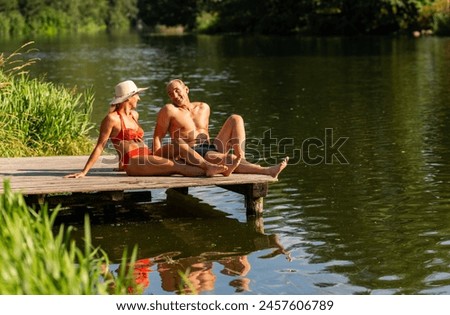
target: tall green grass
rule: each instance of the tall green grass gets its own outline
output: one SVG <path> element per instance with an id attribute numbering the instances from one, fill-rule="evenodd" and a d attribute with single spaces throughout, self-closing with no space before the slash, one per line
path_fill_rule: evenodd
<path id="1" fill-rule="evenodd" d="M 0 54 L 0 113 L 0 140 L 0 157 L 59 155 L 75 155 L 88 154 L 92 148 L 92 141 L 89 136 L 89 131 L 92 127 L 90 120 L 94 98 L 93 92 L 89 90 L 79 94 L 76 89 L 70 89 L 47 82 L 41 79 L 30 79 L 25 68 L 36 61 L 35 59 L 23 59 L 24 54 L 19 50 L 6 57 Z"/>
<path id="2" fill-rule="evenodd" d="M 0 294 L 17 295 L 30 294 L 34 295 L 65 294 L 75 295 L 98 294 L 125 294 L 133 284 L 132 275 L 132 268 L 127 268 L 126 251 L 117 278 L 114 279 L 107 271 L 108 261 L 107 255 L 98 248 L 92 248 L 89 221 L 86 216 L 84 244 L 78 246 L 71 238 L 72 227 L 66 228 L 62 225 L 55 233 L 55 219 L 59 211 L 58 209 L 50 211 L 45 205 L 38 211 L 32 209 L 27 206 L 22 195 L 11 191 L 9 183 L 4 181 L 4 192 L 0 197 Z"/>
<path id="3" fill-rule="evenodd" d="M 90 232 L 89 217 L 85 218 L 85 234 L 84 243 L 78 246 L 71 238 L 72 227 L 55 227 L 54 223 L 59 209 L 49 210 L 45 205 L 37 211 L 28 207 L 22 195 L 12 192 L 9 183 L 4 181 L 4 193 L 0 195 L 0 294 L 104 294 L 109 293 L 126 294 L 133 285 L 132 276 L 132 267 L 135 255 L 135 250 L 128 263 L 126 250 L 118 273 L 115 277 L 108 270 L 108 257 L 101 249 L 92 247 Z M 30 79 L 27 73 L 27 67 L 38 60 L 26 59 L 23 51 L 30 44 L 26 44 L 7 57 L 0 53 L 0 157 L 51 155 L 69 155 L 90 153 L 92 142 L 88 135 L 93 98 L 93 93 L 88 91 L 83 94 L 36 79 Z"/>

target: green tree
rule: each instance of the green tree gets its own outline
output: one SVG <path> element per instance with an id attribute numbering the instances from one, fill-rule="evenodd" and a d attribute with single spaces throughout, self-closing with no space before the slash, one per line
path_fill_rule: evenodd
<path id="1" fill-rule="evenodd" d="M 108 19 L 109 15 L 109 0 L 97 0 L 94 2 L 90 0 L 79 0 L 78 11 L 80 15 L 78 26 L 78 30 L 90 32 L 99 30 L 103 30 L 107 28 Z"/>
<path id="2" fill-rule="evenodd" d="M 173 26 L 182 25 L 189 29 L 194 29 L 196 18 L 198 11 L 198 0 L 139 0 L 138 3 L 139 13 L 139 17 L 147 26 L 152 27 L 158 24 L 169 26 Z"/>
<path id="3" fill-rule="evenodd" d="M 19 0 L 0 0 L 0 12 L 6 13 L 20 9 L 19 8 Z"/>
<path id="4" fill-rule="evenodd" d="M 54 36 L 59 33 L 68 31 L 71 27 L 70 16 L 66 13 L 62 11 L 58 11 L 50 7 L 42 7 L 34 16 L 29 17 L 28 22 L 30 26 L 31 30 L 34 34 L 43 34 L 49 36 Z"/>
<path id="5" fill-rule="evenodd" d="M 211 1 L 203 1 L 201 6 L 203 10 L 210 10 L 218 13 L 218 20 L 215 26 L 215 31 L 226 32 L 251 33 L 280 34 L 285 34 L 295 32 L 305 27 L 307 23 L 307 14 L 311 9 L 312 5 L 311 0 L 268 0 L 264 1 L 252 0 L 224 0 L 219 2 L 210 0 Z"/>
<path id="6" fill-rule="evenodd" d="M 433 29 L 436 33 L 447 34 L 450 28 L 448 0 L 262 0 L 96 0 L 0 0 L 0 34 L 10 36 L 29 32 L 52 35 L 66 31 L 95 32 L 106 29 L 111 30 L 128 29 L 139 20 L 149 27 L 157 25 L 175 26 L 181 25 L 190 30 L 199 30 L 209 32 L 221 32 L 283 34 L 306 32 L 319 35 L 387 34 L 402 31 Z"/>
<path id="7" fill-rule="evenodd" d="M 107 19 L 107 25 L 109 30 L 115 30 L 128 29 L 132 24 L 136 22 L 138 11 L 137 4 L 137 0 L 109 0 L 109 13 Z"/>
<path id="8" fill-rule="evenodd" d="M 313 0 L 314 6 L 309 18 L 311 31 L 317 34 L 385 34 L 408 29 L 414 28 L 417 22 L 420 3 L 427 1 L 409 0 L 332 0 L 327 1 Z"/>
<path id="9" fill-rule="evenodd" d="M 44 1 L 40 0 L 19 0 L 19 6 L 21 14 L 24 16 L 26 20 L 38 14 L 38 13 L 45 5 Z"/>

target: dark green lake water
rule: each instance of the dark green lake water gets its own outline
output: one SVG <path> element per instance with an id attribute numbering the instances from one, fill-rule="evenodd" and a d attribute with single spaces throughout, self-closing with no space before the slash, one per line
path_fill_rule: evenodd
<path id="1" fill-rule="evenodd" d="M 107 111 L 115 83 L 130 78 L 141 86 L 150 86 L 149 93 L 142 95 L 139 110 L 147 138 L 151 138 L 157 111 L 166 102 L 165 85 L 172 78 L 182 78 L 190 87 L 191 100 L 203 100 L 212 107 L 211 132 L 214 136 L 226 117 L 233 113 L 241 114 L 246 121 L 249 159 L 264 165 L 273 164 L 286 155 L 291 156 L 291 164 L 270 187 L 262 220 L 258 223 L 246 218 L 241 196 L 218 188 L 193 189 L 192 194 L 201 200 L 192 207 L 179 209 L 165 203 L 165 191 L 154 191 L 154 205 L 121 210 L 117 217 L 93 219 L 93 239 L 117 262 L 124 248 L 138 244 L 140 257 L 144 265 L 140 271 L 143 282 L 150 281 L 143 294 L 175 294 L 181 282 L 177 270 L 189 270 L 191 281 L 201 294 L 450 294 L 450 38 L 301 38 L 178 36 L 127 36 L 37 40 L 36 45 L 41 60 L 32 70 L 33 75 L 45 74 L 47 79 L 71 87 L 94 87 L 96 103 L 92 119 L 97 126 Z M 20 46 L 13 42 L 2 42 L 0 51 L 9 51 Z"/>

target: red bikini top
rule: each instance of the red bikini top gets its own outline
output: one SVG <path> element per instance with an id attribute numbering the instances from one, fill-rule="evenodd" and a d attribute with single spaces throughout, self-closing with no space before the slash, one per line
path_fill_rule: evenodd
<path id="1" fill-rule="evenodd" d="M 142 140 L 144 135 L 144 132 L 137 122 L 135 123 L 139 126 L 137 130 L 130 128 L 126 128 L 124 122 L 122 115 L 118 112 L 116 113 L 120 116 L 121 124 L 121 129 L 118 134 L 114 137 L 110 137 L 111 141 L 115 144 L 116 144 L 123 140 Z"/>

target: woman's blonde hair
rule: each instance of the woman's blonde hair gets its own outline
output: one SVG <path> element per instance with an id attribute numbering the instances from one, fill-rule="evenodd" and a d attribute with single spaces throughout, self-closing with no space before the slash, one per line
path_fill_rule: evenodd
<path id="1" fill-rule="evenodd" d="M 109 109 L 109 113 L 111 113 L 117 110 L 120 104 L 120 103 L 118 104 L 114 104 L 110 105 Z"/>

